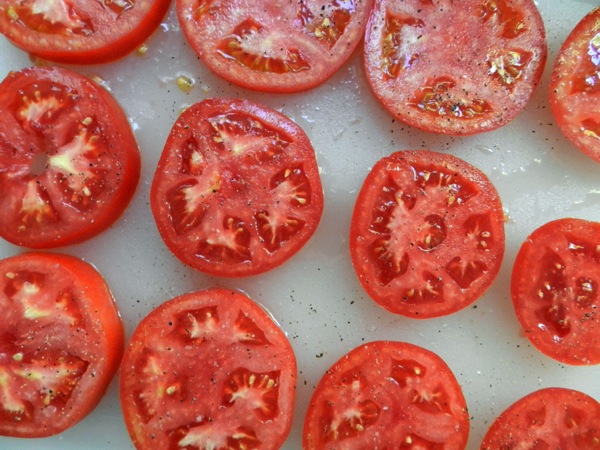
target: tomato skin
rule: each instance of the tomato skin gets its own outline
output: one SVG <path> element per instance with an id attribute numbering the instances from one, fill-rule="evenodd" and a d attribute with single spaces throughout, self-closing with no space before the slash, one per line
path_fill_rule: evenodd
<path id="1" fill-rule="evenodd" d="M 498 194 L 491 182 L 481 171 L 455 156 L 425 150 L 407 151 L 394 153 L 381 159 L 375 164 L 366 178 L 356 200 L 350 230 L 350 248 L 353 265 L 361 284 L 373 300 L 391 312 L 414 318 L 427 318 L 443 316 L 460 310 L 478 299 L 494 280 L 499 270 L 504 254 L 504 215 Z"/>
<path id="2" fill-rule="evenodd" d="M 120 217 L 134 195 L 140 175 L 140 156 L 136 141 L 125 115 L 115 99 L 100 86 L 70 70 L 56 67 L 33 67 L 10 73 L 0 85 L 0 187 L 3 195 L 0 199 L 0 236 L 16 245 L 39 249 L 55 248 L 84 241 L 104 231 Z"/>
<path id="3" fill-rule="evenodd" d="M 313 235 L 319 223 L 323 209 L 323 192 L 314 150 L 304 131 L 283 114 L 247 100 L 216 98 L 202 101 L 188 108 L 175 123 L 167 140 L 153 180 L 150 197 L 152 210 L 159 231 L 166 244 L 182 262 L 200 271 L 217 276 L 236 277 L 253 275 L 273 269 L 292 257 Z"/>
<path id="4" fill-rule="evenodd" d="M 572 31 L 561 47 L 554 63 L 549 86 L 549 98 L 552 111 L 556 121 L 564 135 L 582 152 L 596 161 L 600 162 L 600 88 L 600 33 L 597 25 L 600 18 L 600 7 L 596 7 L 583 18 Z"/>
<path id="5" fill-rule="evenodd" d="M 597 254 L 597 243 L 600 239 L 600 223 L 579 219 L 565 218 L 549 222 L 536 229 L 523 243 L 516 257 L 511 280 L 511 293 L 516 315 L 527 337 L 538 350 L 555 360 L 572 365 L 591 365 L 600 363 L 600 320 L 598 308 L 599 297 L 600 267 Z"/>
<path id="6" fill-rule="evenodd" d="M 202 448 L 231 448 L 278 449 L 287 437 L 292 422 L 297 372 L 295 356 L 287 338 L 268 314 L 250 299 L 239 292 L 213 288 L 180 296 L 164 303 L 143 319 L 134 332 L 127 347 L 122 364 L 120 386 L 122 408 L 128 430 L 137 449 L 169 449 L 195 447 Z"/>
<path id="7" fill-rule="evenodd" d="M 208 68 L 226 80 L 248 89 L 279 93 L 303 91 L 317 86 L 333 75 L 351 55 L 362 38 L 367 19 L 374 0 L 303 0 L 296 2 L 283 2 L 276 4 L 230 0 L 219 1 L 207 0 L 199 3 L 194 0 L 176 0 L 177 12 L 185 36 L 199 57 Z"/>
<path id="8" fill-rule="evenodd" d="M 430 1 L 416 0 L 382 0 L 375 3 L 365 32 L 364 65 L 369 83 L 375 95 L 391 114 L 405 123 L 428 132 L 452 135 L 469 135 L 493 130 L 510 122 L 527 104 L 540 80 L 547 56 L 547 46 L 543 21 L 532 0 L 503 0 L 497 1 L 465 0 L 458 2 L 443 0 Z"/>
<path id="9" fill-rule="evenodd" d="M 375 341 L 357 347 L 341 358 L 327 370 L 317 386 L 310 401 L 304 424 L 303 450 L 366 449 L 378 450 L 396 448 L 414 448 L 411 444 L 434 449 L 465 449 L 469 433 L 469 418 L 466 403 L 459 384 L 450 369 L 442 359 L 433 352 L 409 343 L 388 341 Z"/>
<path id="10" fill-rule="evenodd" d="M 50 253 L 28 252 L 0 260 L 0 300 L 4 317 L 0 325 L 0 369 L 2 376 L 0 387 L 0 435 L 27 438 L 46 437 L 60 433 L 75 425 L 90 413 L 102 398 L 120 363 L 124 345 L 123 325 L 113 297 L 101 275 L 89 264 L 72 256 Z"/>
<path id="11" fill-rule="evenodd" d="M 580 391 L 564 388 L 552 387 L 538 390 L 527 395 L 518 400 L 501 413 L 491 425 L 482 442 L 480 450 L 493 450 L 497 449 L 514 450 L 523 448 L 538 449 L 542 448 L 568 450 L 593 449 L 600 445 L 600 404 L 595 399 Z"/>
<path id="12" fill-rule="evenodd" d="M 0 32 L 21 49 L 39 57 L 56 62 L 74 64 L 95 64 L 112 62 L 129 54 L 153 33 L 164 17 L 172 0 L 140 0 L 121 2 L 127 5 L 122 7 L 116 2 L 89 0 L 68 3 L 64 0 L 55 1 L 54 4 L 41 5 L 41 10 L 34 14 L 32 1 L 24 0 L 17 2 L 10 0 L 0 0 Z"/>

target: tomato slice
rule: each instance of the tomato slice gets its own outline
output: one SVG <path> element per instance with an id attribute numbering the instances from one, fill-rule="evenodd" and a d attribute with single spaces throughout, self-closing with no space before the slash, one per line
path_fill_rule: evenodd
<path id="1" fill-rule="evenodd" d="M 598 26 L 600 19 L 600 7 L 596 7 L 582 19 L 567 38 L 558 53 L 551 76 L 550 85 L 550 102 L 553 114 L 557 123 L 565 136 L 583 152 L 595 160 L 600 162 L 600 30 Z"/>
<path id="2" fill-rule="evenodd" d="M 79 242 L 93 237 L 113 224 L 129 204 L 137 186 L 140 170 L 140 157 L 137 145 L 126 117 L 118 104 L 103 88 L 74 72 L 61 68 L 38 67 L 10 73 L 0 85 L 0 200 L 0 236 L 17 245 L 35 248 L 51 248 Z"/>
<path id="3" fill-rule="evenodd" d="M 123 351 L 124 342 L 123 327 L 115 302 L 103 278 L 92 266 L 74 257 L 49 253 L 29 252 L 0 260 L 0 304 L 3 316 L 0 327 L 0 435 L 19 437 L 42 437 L 57 434 L 78 423 L 97 405 L 117 370 Z"/>
<path id="4" fill-rule="evenodd" d="M 325 374 L 318 384 L 309 404 L 304 424 L 303 445 L 304 450 L 363 449 L 464 449 L 469 435 L 469 418 L 466 404 L 461 388 L 451 370 L 439 356 L 428 350 L 408 343 L 387 341 L 376 341 L 355 348 L 335 363 Z"/>
<path id="5" fill-rule="evenodd" d="M 365 38 L 364 64 L 369 82 L 376 96 L 393 115 L 405 123 L 430 132 L 458 135 L 466 135 L 492 130 L 510 122 L 527 104 L 540 80 L 547 56 L 547 47 L 544 27 L 540 14 L 532 0 L 464 0 L 460 2 L 449 0 L 381 0 L 376 2 L 367 26 Z"/>
<path id="6" fill-rule="evenodd" d="M 273 449 L 278 449 L 287 437 L 291 426 L 295 396 L 296 362 L 293 351 L 283 332 L 263 309 L 241 293 L 222 289 L 211 289 L 183 295 L 164 303 L 142 320 L 133 334 L 124 356 L 120 383 L 122 407 L 128 430 L 137 449 Z"/>
<path id="7" fill-rule="evenodd" d="M 378 161 L 366 178 L 356 200 L 350 231 L 350 247 L 353 265 L 363 287 L 376 302 L 391 312 L 417 318 L 427 318 L 446 315 L 465 307 L 478 299 L 494 280 L 500 268 L 504 251 L 504 216 L 498 193 L 488 178 L 475 167 L 454 156 L 423 150 L 397 152 Z"/>
<path id="8" fill-rule="evenodd" d="M 305 90 L 323 83 L 348 59 L 362 38 L 367 18 L 374 0 L 304 0 L 277 3 L 257 1 L 223 0 L 177 0 L 177 12 L 184 34 L 202 61 L 213 71 L 229 81 L 249 89 L 270 92 L 289 92 Z"/>
<path id="9" fill-rule="evenodd" d="M 582 392 L 570 389 L 553 387 L 539 390 L 525 396 L 517 401 L 505 410 L 492 424 L 485 436 L 479 450 L 489 450 L 504 449 L 508 450 L 527 449 L 561 449 L 566 450 L 597 449 L 600 444 L 600 404 L 593 398 Z"/>
<path id="10" fill-rule="evenodd" d="M 90 64 L 105 63 L 121 58 L 143 43 L 157 28 L 167 11 L 171 0 L 0 0 L 0 32 L 21 49 L 42 58 L 59 62 L 75 64 Z"/>
<path id="11" fill-rule="evenodd" d="M 172 129 L 157 168 L 151 191 L 151 205 L 160 234 L 173 253 L 186 264 L 209 274 L 232 277 L 251 275 L 272 269 L 290 258 L 307 242 L 317 228 L 323 209 L 323 193 L 314 151 L 306 133 L 283 114 L 246 100 L 224 99 L 209 99 L 191 106 L 181 115 Z"/>
<path id="12" fill-rule="evenodd" d="M 511 290 L 515 311 L 528 339 L 544 354 L 564 363 L 575 365 L 600 364 L 600 290 L 600 258 L 598 251 L 600 240 L 600 223 L 580 219 L 566 218 L 549 222 L 536 229 L 521 246 L 513 267 Z"/>

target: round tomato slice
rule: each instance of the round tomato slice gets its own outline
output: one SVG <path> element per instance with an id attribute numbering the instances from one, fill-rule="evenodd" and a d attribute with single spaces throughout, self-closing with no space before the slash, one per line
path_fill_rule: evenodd
<path id="1" fill-rule="evenodd" d="M 426 131 L 454 135 L 467 135 L 496 129 L 511 121 L 527 104 L 540 80 L 547 56 L 547 47 L 543 22 L 533 0 L 463 0 L 459 2 L 448 0 L 382 0 L 376 1 L 366 29 L 364 59 L 368 80 L 376 96 L 391 113 L 403 122 Z"/>
<path id="2" fill-rule="evenodd" d="M 550 80 L 550 103 L 555 119 L 565 136 L 582 151 L 596 161 L 600 162 L 600 26 L 600 6 L 585 15 L 568 37 L 559 51 Z"/>
<path id="3" fill-rule="evenodd" d="M 527 449 L 553 449 L 570 450 L 597 449 L 600 445 L 600 403 L 586 394 L 575 390 L 563 388 L 546 388 L 534 392 L 518 400 L 503 412 L 492 424 L 482 442 L 480 450 L 491 450 L 504 449 L 508 450 Z"/>
<path id="4" fill-rule="evenodd" d="M 0 31 L 18 47 L 39 57 L 54 61 L 75 64 L 94 64 L 110 62 L 126 55 L 143 43 L 159 25 L 170 5 L 170 0 L 17 0 L 0 0 Z"/>
<path id="5" fill-rule="evenodd" d="M 133 334 L 124 356 L 120 379 L 122 408 L 129 433 L 137 449 L 279 449 L 290 431 L 295 398 L 296 362 L 293 351 L 283 332 L 262 308 L 240 293 L 222 289 L 210 289 L 180 296 L 161 305 L 142 320 Z"/>
<path id="6" fill-rule="evenodd" d="M 116 305 L 108 287 L 99 273 L 90 265 L 74 257 L 57 254 L 30 252 L 0 260 L 0 305 L 3 317 L 0 324 L 0 435 L 19 437 L 43 437 L 57 434 L 76 424 L 92 411 L 104 394 L 120 363 L 124 344 L 123 327 Z"/>
<path id="7" fill-rule="evenodd" d="M 17 245 L 35 248 L 50 248 L 76 243 L 93 237 L 114 223 L 129 203 L 137 186 L 140 170 L 140 157 L 137 145 L 126 117 L 120 107 L 110 94 L 95 83 L 67 69 L 37 67 L 11 73 L 0 85 L 0 201 L 0 236 Z"/>
<path id="8" fill-rule="evenodd" d="M 353 264 L 360 281 L 367 292 L 376 302 L 391 312 L 417 318 L 427 318 L 446 315 L 465 307 L 478 299 L 494 280 L 500 268 L 505 248 L 504 216 L 498 193 L 488 178 L 475 167 L 454 156 L 424 150 L 397 152 L 378 161 L 367 176 L 356 200 L 350 231 L 350 247 Z"/>
<path id="9" fill-rule="evenodd" d="M 407 343 L 387 341 L 377 341 L 360 346 L 344 356 L 327 371 L 317 386 L 309 404 L 304 424 L 303 445 L 304 450 L 326 450 L 343 449 L 347 450 L 420 448 L 454 450 L 465 449 L 469 433 L 469 418 L 466 404 L 460 385 L 447 365 L 439 356 L 423 348 Z"/>
<path id="10" fill-rule="evenodd" d="M 302 0 L 290 2 L 277 2 L 226 0 L 177 0 L 177 11 L 184 34 L 202 61 L 213 71 L 227 80 L 246 88 L 269 92 L 291 92 L 305 90 L 319 85 L 331 76 L 350 56 L 362 38 L 367 19 L 373 0 Z"/>
<path id="11" fill-rule="evenodd" d="M 600 256 L 598 252 L 600 240 L 600 223 L 578 219 L 566 218 L 547 223 L 535 230 L 522 245 L 517 255 L 513 268 L 511 290 L 515 311 L 528 339 L 543 353 L 563 363 L 575 365 L 600 364 Z"/>
<path id="12" fill-rule="evenodd" d="M 203 272 L 215 275 L 233 277 L 252 275 L 272 269 L 290 258 L 307 242 L 317 228 L 323 209 L 323 192 L 313 147 L 302 129 L 281 113 L 245 100 L 209 99 L 189 107 L 178 119 L 170 133 L 156 171 L 151 192 L 151 205 L 160 234 L 173 253 L 183 262 Z"/>

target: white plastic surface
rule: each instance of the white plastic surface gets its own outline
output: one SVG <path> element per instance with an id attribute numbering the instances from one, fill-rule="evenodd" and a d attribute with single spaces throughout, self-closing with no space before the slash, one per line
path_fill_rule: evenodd
<path id="1" fill-rule="evenodd" d="M 99 66 L 73 68 L 82 74 L 100 77 L 128 114 L 142 153 L 142 177 L 132 205 L 111 229 L 81 245 L 59 249 L 94 264 L 110 284 L 122 313 L 128 337 L 142 317 L 158 304 L 179 294 L 218 285 L 238 289 L 266 307 L 283 327 L 297 355 L 299 371 L 295 423 L 284 450 L 300 450 L 304 413 L 314 388 L 324 371 L 348 350 L 367 341 L 382 339 L 405 340 L 436 352 L 447 362 L 462 385 L 472 419 L 469 449 L 476 449 L 492 420 L 513 401 L 536 389 L 552 386 L 574 387 L 600 400 L 600 367 L 569 367 L 540 354 L 523 336 L 514 314 L 509 292 L 510 272 L 518 247 L 531 231 L 547 221 L 568 216 L 600 221 L 600 165 L 580 153 L 560 134 L 547 104 L 548 75 L 558 48 L 576 23 L 598 3 L 594 0 L 538 0 L 538 6 L 545 22 L 549 46 L 549 57 L 543 80 L 530 104 L 512 123 L 497 131 L 470 137 L 433 136 L 405 126 L 392 118 L 371 94 L 362 69 L 360 49 L 331 80 L 310 92 L 288 95 L 269 95 L 237 89 L 208 72 L 185 43 L 172 8 L 166 20 L 148 42 L 149 50 L 145 56 L 133 54 L 118 62 Z M 245 279 L 214 279 L 184 266 L 170 254 L 157 233 L 149 208 L 149 187 L 165 138 L 182 107 L 212 96 L 247 97 L 282 111 L 302 126 L 312 140 L 321 169 L 326 201 L 323 219 L 313 239 L 294 258 L 273 272 Z M 370 301 L 356 279 L 350 261 L 348 245 L 349 222 L 356 194 L 371 166 L 381 157 L 396 150 L 421 148 L 452 153 L 479 167 L 492 179 L 501 196 L 507 217 L 507 248 L 501 272 L 490 290 L 475 305 L 448 317 L 419 321 L 393 315 Z M 0 449 L 71 450 L 133 448 L 122 421 L 116 378 L 99 407 L 80 424 L 56 437 L 39 440 L 0 438 Z M 0 76 L 32 64 L 28 56 L 0 36 Z M 175 81 L 181 74 L 196 80 L 188 95 L 180 90 Z M 1 241 L 0 256 L 5 257 L 24 251 Z"/>

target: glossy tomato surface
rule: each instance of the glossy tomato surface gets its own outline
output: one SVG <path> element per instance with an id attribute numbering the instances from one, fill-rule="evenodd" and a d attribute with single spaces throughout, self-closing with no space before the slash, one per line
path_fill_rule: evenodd
<path id="1" fill-rule="evenodd" d="M 528 339 L 543 353 L 563 363 L 578 365 L 600 364 L 600 297 L 599 293 L 600 279 L 600 256 L 598 252 L 600 237 L 600 223 L 580 219 L 566 218 L 549 222 L 536 229 L 521 246 L 513 267 L 511 290 L 515 311 Z"/>
<path id="2" fill-rule="evenodd" d="M 148 450 L 190 448 L 213 449 L 279 449 L 287 436 L 291 426 L 295 396 L 296 362 L 292 348 L 280 328 L 262 308 L 247 297 L 237 292 L 223 289 L 210 289 L 183 295 L 164 303 L 143 319 L 136 329 L 126 350 L 121 371 L 121 401 L 126 424 L 135 447 Z"/>
<path id="3" fill-rule="evenodd" d="M 398 151 L 379 160 L 365 179 L 355 203 L 350 232 L 350 247 L 353 265 L 361 283 L 372 299 L 391 312 L 415 318 L 428 318 L 446 315 L 463 308 L 478 299 L 494 280 L 502 262 L 505 244 L 504 231 L 504 215 L 498 193 L 488 178 L 478 169 L 458 157 L 430 151 Z"/>
<path id="4" fill-rule="evenodd" d="M 95 64 L 109 62 L 124 56 L 143 43 L 152 33 L 161 22 L 170 4 L 170 0 L 81 0 L 77 1 L 61 0 L 44 1 L 38 0 L 0 0 L 0 32 L 22 49 L 44 59 L 65 63 L 78 64 Z"/>
<path id="5" fill-rule="evenodd" d="M 99 273 L 90 265 L 75 257 L 57 254 L 30 252 L 0 260 L 0 303 L 3 317 L 0 326 L 0 435 L 19 437 L 40 437 L 58 434 L 73 426 L 93 410 L 104 394 L 119 365 L 123 349 L 123 326 L 115 302 L 107 285 Z"/>
<path id="6" fill-rule="evenodd" d="M 202 61 L 213 71 L 224 78 L 243 87 L 268 92 L 291 92 L 309 89 L 322 83 L 338 70 L 349 57 L 362 38 L 373 0 L 305 0 L 275 3 L 271 2 L 230 0 L 218 1 L 177 0 L 177 12 L 184 34 Z"/>
<path id="7" fill-rule="evenodd" d="M 68 69 L 47 67 L 36 67 L 10 73 L 0 85 L 0 193 L 0 236 L 14 244 L 34 248 L 51 248 L 84 241 L 103 231 L 115 222 L 128 205 L 136 189 L 140 172 L 140 157 L 137 144 L 126 117 L 118 104 L 106 90 L 90 80 Z"/>
<path id="8" fill-rule="evenodd" d="M 188 108 L 174 124 L 164 148 L 152 185 L 151 204 L 158 229 L 166 244 L 179 259 L 202 272 L 229 277 L 252 275 L 270 270 L 293 256 L 311 238 L 319 223 L 323 208 L 323 193 L 313 147 L 303 130 L 283 114 L 247 100 L 215 99 L 202 101 Z"/>
<path id="9" fill-rule="evenodd" d="M 364 62 L 369 82 L 376 96 L 394 116 L 410 125 L 431 132 L 458 135 L 473 134 L 495 129 L 510 122 L 528 103 L 542 75 L 547 53 L 544 24 L 533 0 L 464 0 L 459 2 L 447 0 L 382 0 L 376 2 L 367 26 L 364 51 Z"/>
<path id="10" fill-rule="evenodd" d="M 375 341 L 360 346 L 349 352 L 328 369 L 318 384 L 309 404 L 304 425 L 303 446 L 305 450 L 326 450 L 340 449 L 351 450 L 403 448 L 412 449 L 465 449 L 469 433 L 469 419 L 466 402 L 459 384 L 447 364 L 433 352 L 408 343 L 388 341 Z"/>
<path id="11" fill-rule="evenodd" d="M 577 24 L 560 49 L 553 68 L 550 84 L 550 102 L 555 119 L 565 136 L 582 151 L 595 160 L 600 162 L 600 10 L 599 6 L 591 11 Z"/>
<path id="12" fill-rule="evenodd" d="M 600 404 L 595 399 L 584 393 L 576 390 L 564 388 L 545 388 L 534 392 L 518 400 L 503 412 L 493 423 L 485 436 L 479 450 L 504 450 L 531 449 L 592 450 L 600 447 Z"/>

